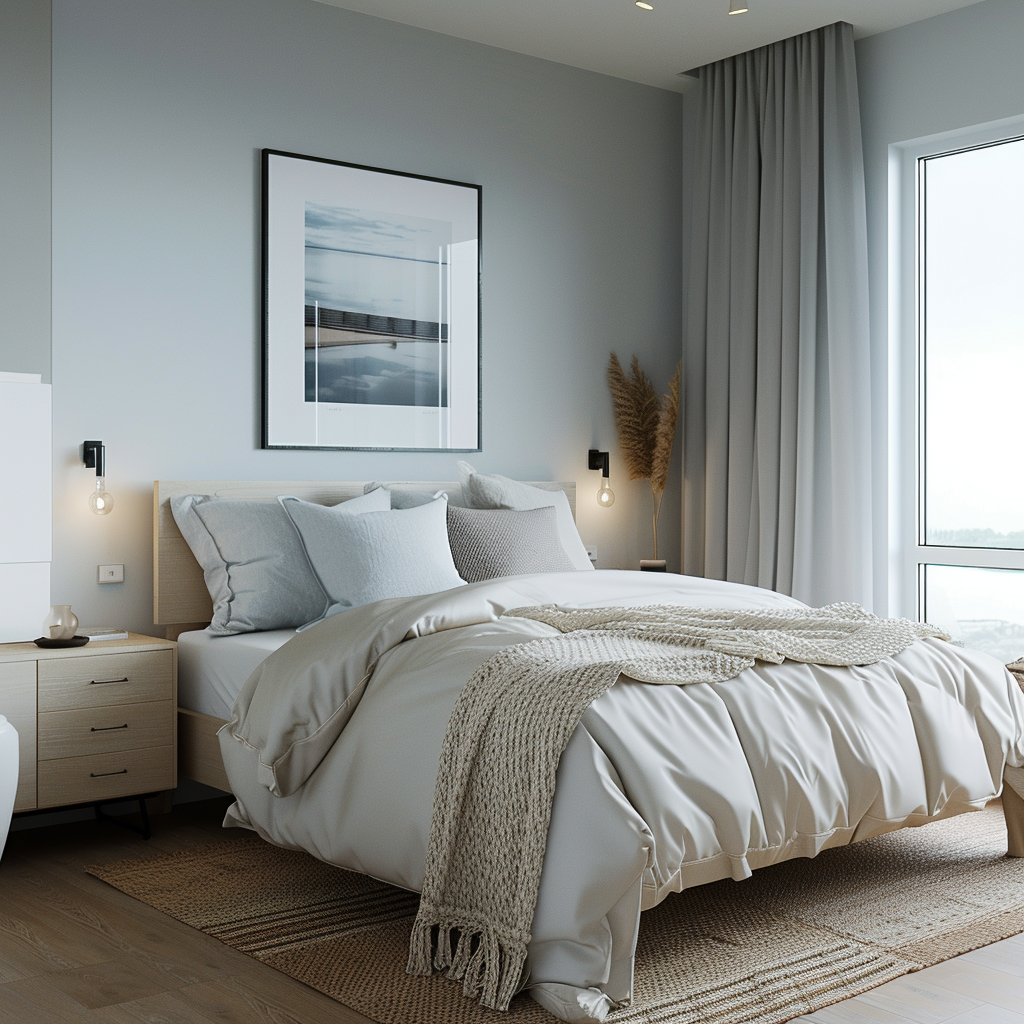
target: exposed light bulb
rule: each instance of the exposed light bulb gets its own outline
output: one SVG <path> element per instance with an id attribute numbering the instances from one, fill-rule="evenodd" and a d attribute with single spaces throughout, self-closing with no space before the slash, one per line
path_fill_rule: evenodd
<path id="1" fill-rule="evenodd" d="M 642 9 L 646 11 L 653 11 L 653 6 L 643 0 L 635 0 L 635 6 Z"/>
<path id="2" fill-rule="evenodd" d="M 114 501 L 112 495 L 106 492 L 104 478 L 97 476 L 95 490 L 90 494 L 89 501 L 89 506 L 92 512 L 98 515 L 106 515 L 113 509 Z"/>
<path id="3" fill-rule="evenodd" d="M 599 504 L 604 507 L 609 507 L 615 503 L 615 496 L 613 491 L 610 487 L 609 481 L 607 477 L 602 477 L 601 485 L 597 494 L 597 500 Z"/>

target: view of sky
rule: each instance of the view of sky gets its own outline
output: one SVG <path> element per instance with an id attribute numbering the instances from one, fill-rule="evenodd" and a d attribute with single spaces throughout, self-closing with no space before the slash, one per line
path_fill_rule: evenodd
<path id="1" fill-rule="evenodd" d="M 1024 548 L 1024 419 L 1021 414 L 1020 387 L 1024 372 L 1024 140 L 926 159 L 922 194 L 923 242 L 922 300 L 924 351 L 925 452 L 924 511 L 927 543 Z M 928 564 L 924 576 L 925 617 L 968 644 L 1009 662 L 1024 655 L 1024 572 Z"/>
<path id="2" fill-rule="evenodd" d="M 926 524 L 930 541 L 935 531 L 991 530 L 1001 534 L 1024 532 L 1024 434 L 1021 411 L 1021 383 L 1024 379 L 1024 183 L 1024 140 L 927 160 L 924 199 L 926 294 L 924 304 L 926 359 Z"/>
<path id="3" fill-rule="evenodd" d="M 452 223 L 413 216 L 345 208 L 307 201 L 305 208 L 305 303 L 318 302 L 328 308 L 419 320 L 438 321 L 439 255 L 451 243 Z"/>

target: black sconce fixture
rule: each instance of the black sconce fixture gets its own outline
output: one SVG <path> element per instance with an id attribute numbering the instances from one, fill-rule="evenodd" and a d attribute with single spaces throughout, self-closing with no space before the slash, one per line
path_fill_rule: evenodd
<path id="1" fill-rule="evenodd" d="M 597 502 L 604 507 L 610 507 L 615 502 L 615 496 L 609 484 L 609 453 L 590 448 L 588 455 L 588 466 L 590 470 L 600 470 L 602 474 L 601 485 L 597 493 Z"/>
<path id="2" fill-rule="evenodd" d="M 82 448 L 82 459 L 85 466 L 96 470 L 96 486 L 89 498 L 89 507 L 96 515 L 106 515 L 112 510 L 114 503 L 112 496 L 105 490 L 105 447 L 101 441 L 84 441 Z"/>

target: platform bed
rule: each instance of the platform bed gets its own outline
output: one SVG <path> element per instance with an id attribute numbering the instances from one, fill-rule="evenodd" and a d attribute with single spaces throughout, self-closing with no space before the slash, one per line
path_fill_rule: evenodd
<path id="1" fill-rule="evenodd" d="M 275 500 L 278 494 L 292 494 L 309 501 L 330 505 L 363 493 L 364 482 L 226 481 L 155 481 L 154 492 L 154 623 L 165 627 L 167 639 L 176 639 L 183 631 L 205 628 L 212 614 L 212 605 L 200 568 L 175 523 L 169 505 L 171 495 L 199 493 L 240 500 Z M 227 720 L 179 707 L 178 712 L 178 775 L 230 793 L 217 733 Z M 1007 768 L 1004 775 L 1003 806 L 1008 828 L 1008 851 L 1011 856 L 1024 856 L 1024 769 Z M 457 489 L 460 484 L 449 482 L 403 482 L 400 487 L 431 492 Z M 564 489 L 575 514 L 575 483 L 537 483 L 533 486 Z"/>
<path id="2" fill-rule="evenodd" d="M 209 621 L 212 609 L 200 569 L 176 527 L 167 505 L 171 494 L 200 493 L 250 500 L 274 500 L 277 494 L 287 493 L 324 504 L 332 504 L 362 493 L 362 483 L 230 482 L 186 482 L 157 482 L 154 495 L 154 616 L 157 623 L 167 627 L 170 639 L 187 628 L 196 629 Z M 226 723 L 221 718 L 179 707 L 179 775 L 230 792 L 216 731 Z M 1008 851 L 1011 856 L 1024 856 L 1024 769 L 1008 768 L 1004 772 L 1003 804 L 1008 833 Z M 426 491 L 454 487 L 458 485 L 440 482 L 401 485 Z M 547 488 L 564 487 L 574 505 L 574 485 L 545 484 Z"/>
<path id="3" fill-rule="evenodd" d="M 511 693 L 517 705 L 484 745 L 487 785 L 474 807 L 512 809 L 492 822 L 446 814 L 464 836 L 478 830 L 471 854 L 517 833 L 539 838 L 531 921 L 512 922 L 528 939 L 479 960 L 497 967 L 487 1006 L 508 1000 L 523 977 L 529 994 L 566 1021 L 595 1016 L 631 1000 L 639 914 L 674 893 L 729 877 L 739 882 L 758 868 L 983 807 L 1002 791 L 1012 856 L 1024 856 L 1024 768 L 1007 768 L 1001 780 L 991 767 L 1024 762 L 1024 699 L 1011 675 L 990 658 L 931 636 L 916 641 L 836 608 L 818 618 L 878 655 L 845 669 L 815 645 L 811 665 L 781 654 L 773 639 L 790 624 L 811 622 L 806 605 L 770 591 L 667 573 L 549 570 L 537 559 L 507 578 L 488 567 L 471 586 L 452 586 L 453 569 L 417 598 L 390 595 L 385 615 L 375 596 L 295 637 L 269 632 L 240 637 L 239 650 L 258 648 L 255 663 L 229 656 L 216 638 L 195 638 L 218 651 L 192 679 L 211 682 L 188 699 L 209 712 L 235 702 L 230 735 L 220 749 L 217 716 L 180 710 L 181 775 L 231 790 L 236 799 L 225 818 L 282 847 L 309 850 L 326 861 L 417 892 L 429 890 L 436 784 L 452 786 L 451 761 L 437 758 L 451 737 L 446 727 L 473 706 L 463 695 Z M 173 628 L 206 620 L 211 610 L 200 570 L 177 534 L 165 504 L 172 491 L 270 500 L 287 492 L 328 505 L 361 493 L 361 484 L 182 483 L 156 485 L 157 621 Z M 552 732 L 536 712 L 577 684 L 577 664 L 614 672 L 582 707 L 556 760 L 558 780 L 546 833 L 539 828 L 536 796 L 501 804 L 506 779 L 537 754 Z M 456 887 L 475 885 L 471 925 L 447 925 L 447 904 L 424 902 L 445 928 L 488 942 L 514 918 L 485 905 L 524 888 L 494 884 L 511 860 L 496 855 L 449 871 Z M 373 579 L 406 581 L 439 552 L 452 561 L 442 508 L 432 507 L 431 532 L 406 549 L 350 540 L 345 559 Z M 624 663 L 608 632 L 607 607 L 615 624 L 636 633 L 661 620 L 659 636 L 674 637 L 673 624 L 727 622 L 700 634 L 720 644 L 694 653 L 713 670 L 682 663 L 629 641 Z M 524 558 L 542 534 L 541 520 L 517 513 L 476 537 L 484 551 L 506 551 L 513 522 L 521 522 Z M 430 971 L 431 951 L 413 932 L 417 971 Z M 562 638 L 567 620 L 598 624 L 595 633 Z M 362 537 L 405 527 L 396 519 L 367 525 Z M 505 735 L 519 745 L 513 759 L 504 752 Z M 871 648 L 883 633 L 899 640 Z M 261 653 L 279 643 L 281 656 Z M 362 528 L 343 527 L 355 539 Z"/>

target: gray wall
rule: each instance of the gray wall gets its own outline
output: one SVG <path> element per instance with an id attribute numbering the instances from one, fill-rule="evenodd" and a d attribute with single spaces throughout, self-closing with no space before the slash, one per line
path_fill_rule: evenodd
<path id="1" fill-rule="evenodd" d="M 0 241 L 0 370 L 42 374 L 44 382 L 50 380 L 50 0 L 4 0 L 0 5 Z"/>
<path id="2" fill-rule="evenodd" d="M 680 350 L 681 96 L 340 10 L 311 0 L 169 0 L 158 5 L 124 0 L 55 0 L 53 7 L 53 235 L 54 531 L 53 600 L 73 603 L 85 623 L 151 628 L 151 485 L 154 479 L 452 479 L 456 455 L 259 451 L 259 149 L 267 147 L 483 184 L 484 194 L 483 453 L 468 457 L 478 468 L 527 479 L 577 479 L 582 538 L 598 546 L 602 565 L 630 566 L 650 553 L 649 488 L 623 479 L 604 374 L 609 352 L 637 353 L 660 387 L 665 387 Z M 95 517 L 85 507 L 91 476 L 77 461 L 83 439 L 100 437 L 108 445 L 108 486 L 117 503 L 109 517 Z M 589 446 L 611 449 L 615 507 L 601 510 L 593 499 L 600 479 L 585 466 Z M 678 567 L 679 477 L 669 485 L 659 533 L 671 567 Z M 125 584 L 97 586 L 96 565 L 125 562 Z"/>
<path id="3" fill-rule="evenodd" d="M 1022 114 L 1024 110 L 1024 4 L 1019 0 L 991 0 L 866 39 L 856 43 L 863 131 L 868 217 L 873 359 L 873 397 L 876 423 L 884 424 L 887 398 L 888 316 L 888 147 L 892 144 Z M 881 538 L 876 550 L 876 612 L 886 614 L 887 549 L 881 540 L 887 536 L 886 509 L 887 436 L 882 429 L 873 438 L 873 462 L 876 472 L 876 537 Z"/>

